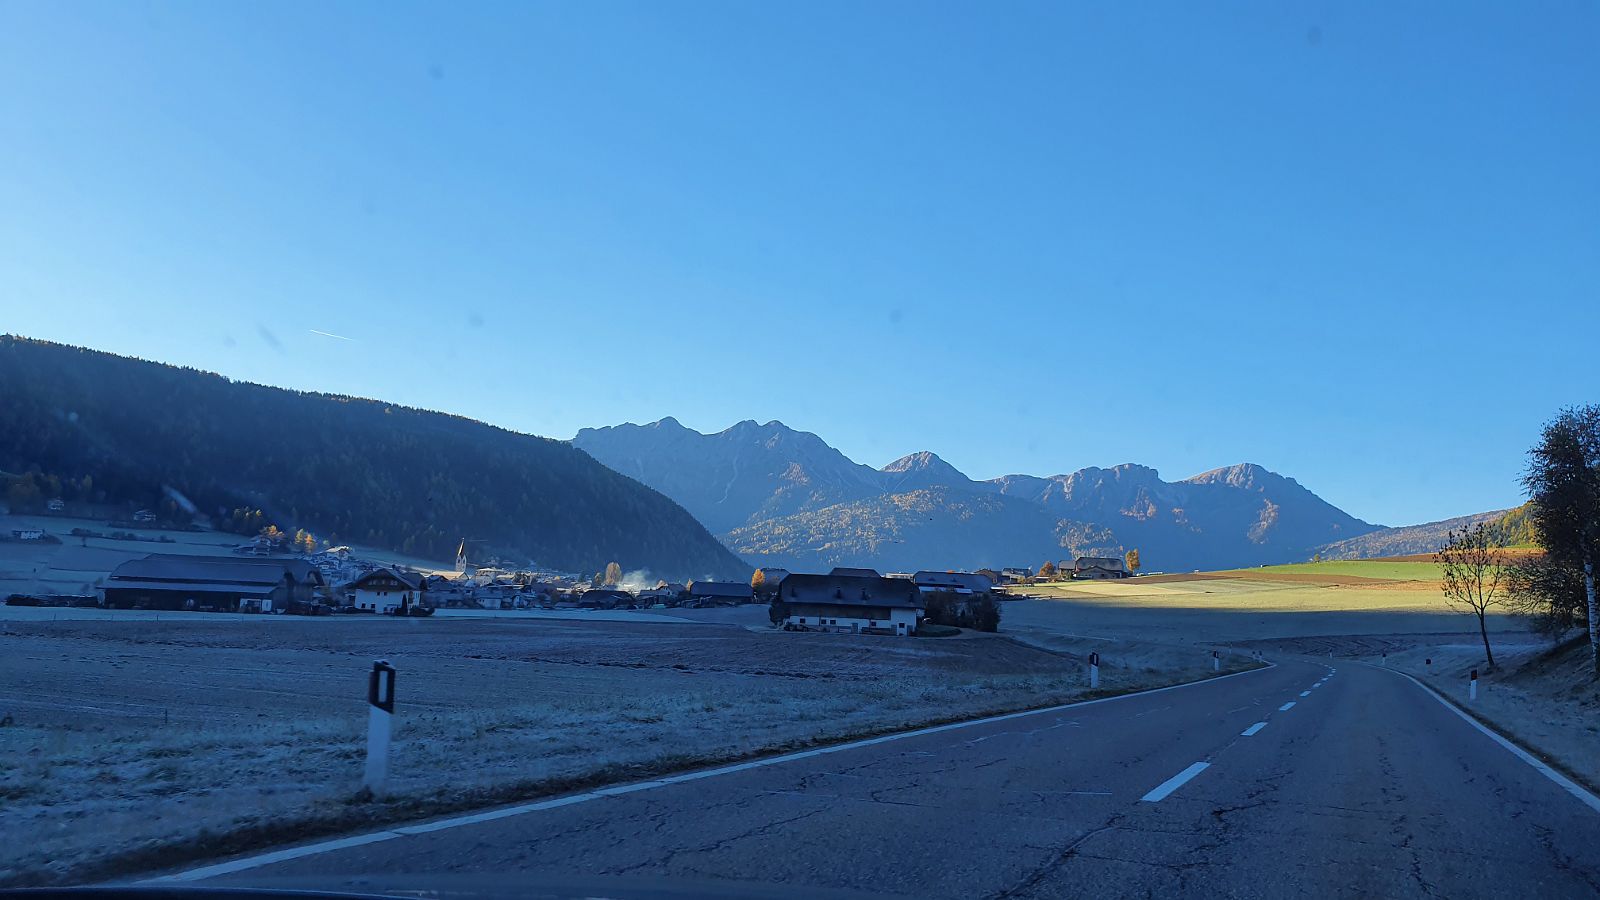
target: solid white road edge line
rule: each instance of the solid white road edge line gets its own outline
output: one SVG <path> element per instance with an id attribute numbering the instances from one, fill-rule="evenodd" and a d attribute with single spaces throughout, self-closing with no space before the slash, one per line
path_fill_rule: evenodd
<path id="1" fill-rule="evenodd" d="M 709 769 L 603 788 L 579 794 L 517 805 L 484 812 L 320 842 L 215 864 L 136 882 L 140 885 L 197 881 L 290 860 L 413 835 L 428 833 L 585 802 L 601 798 L 773 765 L 905 739 L 1030 716 L 1050 714 L 1076 708 L 1155 694 L 1270 670 L 1275 664 L 1269 662 L 1261 668 L 1254 669 L 1136 692 L 918 729 Z M 1190 766 L 1196 773 L 1209 764 L 1197 763 L 1200 769 Z"/>
<path id="2" fill-rule="evenodd" d="M 1152 790 L 1140 799 L 1145 802 L 1159 802 L 1211 765 L 1207 762 L 1196 762 Z"/>
<path id="3" fill-rule="evenodd" d="M 1268 723 L 1263 721 L 1254 724 L 1241 733 L 1241 736 L 1252 736 L 1256 734 L 1266 727 Z"/>
<path id="4" fill-rule="evenodd" d="M 1425 691 L 1448 710 L 1531 766 L 1595 812 L 1600 813 L 1600 797 L 1568 778 L 1502 735 L 1461 710 L 1439 695 L 1437 691 L 1407 673 L 1392 669 L 1386 669 L 1406 678 Z"/>
<path id="5" fill-rule="evenodd" d="M 1279 707 L 1279 711 L 1287 711 L 1296 705 L 1296 701 L 1290 701 Z"/>

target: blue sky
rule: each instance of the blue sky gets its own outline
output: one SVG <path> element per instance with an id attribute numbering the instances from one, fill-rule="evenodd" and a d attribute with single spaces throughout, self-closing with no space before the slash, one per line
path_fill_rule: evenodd
<path id="1" fill-rule="evenodd" d="M 565 439 L 582 427 L 672 416 L 708 432 L 749 417 L 810 430 L 870 465 L 929 448 L 976 478 L 1141 461 L 1172 479 L 1241 460 L 1265 464 L 1368 521 L 1401 524 L 1515 504 L 1524 451 L 1559 405 L 1600 400 L 1592 337 L 1600 320 L 1600 7 L 1592 3 L 1017 3 L 109 4 L 0 1 L 0 330 L 207 369 L 261 383 L 378 397 Z"/>

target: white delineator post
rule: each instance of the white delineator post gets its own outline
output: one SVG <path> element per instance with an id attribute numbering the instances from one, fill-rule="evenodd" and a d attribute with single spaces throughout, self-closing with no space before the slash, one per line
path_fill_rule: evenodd
<path id="1" fill-rule="evenodd" d="M 1091 690 L 1099 687 L 1099 664 L 1100 658 L 1098 652 L 1091 652 L 1089 659 L 1089 677 Z"/>
<path id="2" fill-rule="evenodd" d="M 1469 685 L 1469 700 L 1474 702 L 1477 698 L 1478 688 L 1478 674 L 1476 669 L 1471 670 Z"/>
<path id="3" fill-rule="evenodd" d="M 366 762 L 363 783 L 365 788 L 375 795 L 380 795 L 384 792 L 387 780 L 395 694 L 395 669 L 385 661 L 374 661 L 368 684 L 369 725 Z"/>
<path id="4" fill-rule="evenodd" d="M 1220 672 L 1220 652 L 1215 650 L 1212 652 L 1213 666 L 1213 672 Z"/>

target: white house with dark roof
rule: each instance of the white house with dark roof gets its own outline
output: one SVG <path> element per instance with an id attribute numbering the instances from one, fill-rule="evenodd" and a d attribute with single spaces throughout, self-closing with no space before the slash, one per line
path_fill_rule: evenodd
<path id="1" fill-rule="evenodd" d="M 408 611 L 411 606 L 421 604 L 426 587 L 424 579 L 420 574 L 388 568 L 380 568 L 366 574 L 352 582 L 346 587 L 347 597 L 356 608 L 386 614 Z"/>
<path id="2" fill-rule="evenodd" d="M 921 592 L 913 581 L 874 576 L 791 574 L 782 583 L 778 593 L 787 610 L 784 628 L 791 630 L 886 634 L 904 636 L 914 634 L 925 607 Z"/>

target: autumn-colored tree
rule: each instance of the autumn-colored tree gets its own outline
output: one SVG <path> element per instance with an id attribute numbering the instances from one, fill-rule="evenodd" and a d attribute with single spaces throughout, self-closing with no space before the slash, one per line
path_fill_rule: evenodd
<path id="1" fill-rule="evenodd" d="M 759 593 L 764 587 L 766 580 L 763 570 L 757 569 L 752 576 L 751 581 L 751 586 L 754 592 Z"/>
<path id="2" fill-rule="evenodd" d="M 618 562 L 613 561 L 607 564 L 604 575 L 604 585 L 608 587 L 615 587 L 622 581 L 622 570 Z"/>
<path id="3" fill-rule="evenodd" d="M 1038 573 L 1039 578 L 1046 580 L 1054 578 L 1057 573 L 1057 569 L 1056 564 L 1052 561 L 1046 560 L 1040 567 Z"/>
<path id="4" fill-rule="evenodd" d="M 1125 565 L 1129 572 L 1137 572 L 1140 567 L 1140 558 L 1138 548 L 1134 548 L 1127 551 L 1124 557 Z"/>

